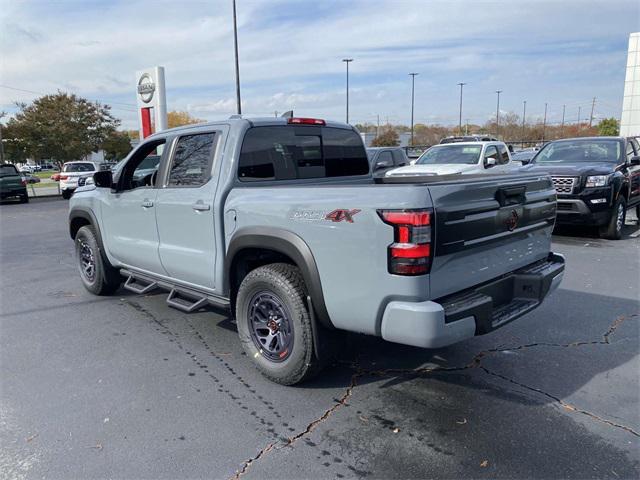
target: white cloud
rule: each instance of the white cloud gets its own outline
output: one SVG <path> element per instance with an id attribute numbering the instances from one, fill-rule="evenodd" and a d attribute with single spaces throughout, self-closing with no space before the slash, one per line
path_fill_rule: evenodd
<path id="1" fill-rule="evenodd" d="M 344 65 L 340 60 L 348 55 L 356 60 L 351 64 L 351 119 L 357 121 L 374 121 L 376 115 L 408 122 L 410 95 L 409 71 L 421 72 L 416 79 L 416 120 L 456 123 L 459 81 L 466 81 L 464 116 L 480 122 L 495 105 L 495 88 L 504 90 L 500 105 L 506 110 L 520 110 L 524 98 L 533 115 L 541 113 L 546 101 L 557 116 L 563 103 L 588 103 L 593 95 L 601 99 L 599 114 L 618 114 L 621 101 L 627 36 L 636 27 L 640 7 L 634 1 L 496 2 L 433 1 L 303 2 L 238 0 L 243 111 L 268 114 L 295 107 L 299 113 L 341 119 L 344 115 Z M 104 2 L 20 2 L 1 0 L 0 84 L 47 94 L 61 88 L 113 103 L 114 113 L 122 117 L 129 128 L 135 126 L 134 71 L 157 63 L 166 67 L 169 109 L 189 110 L 211 120 L 234 113 L 235 99 L 232 32 L 230 2 L 158 2 L 154 1 Z M 12 100 L 31 100 L 35 94 L 0 88 L 0 108 L 7 109 Z"/>

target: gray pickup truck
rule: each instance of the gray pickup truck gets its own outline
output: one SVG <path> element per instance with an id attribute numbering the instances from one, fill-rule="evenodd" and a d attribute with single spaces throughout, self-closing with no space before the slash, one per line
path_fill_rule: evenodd
<path id="1" fill-rule="evenodd" d="M 234 312 L 240 340 L 248 356 L 268 379 L 288 386 L 310 377 L 329 359 L 330 346 L 341 330 L 377 335 L 388 341 L 427 348 L 438 348 L 491 331 L 536 308 L 560 283 L 564 269 L 564 258 L 549 251 L 556 212 L 556 191 L 546 174 L 518 174 L 373 178 L 361 137 L 350 125 L 309 118 L 232 119 L 163 131 L 146 139 L 113 171 L 96 172 L 92 185 L 79 188 L 70 200 L 69 225 L 83 285 L 97 296 L 112 293 L 121 286 L 141 294 L 157 289 L 168 290 L 167 304 L 188 313 L 210 304 Z M 148 156 L 160 155 L 159 167 L 143 176 L 137 171 Z"/>

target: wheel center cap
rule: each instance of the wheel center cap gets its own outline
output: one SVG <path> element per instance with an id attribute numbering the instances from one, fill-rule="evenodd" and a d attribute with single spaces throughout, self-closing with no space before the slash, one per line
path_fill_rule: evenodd
<path id="1" fill-rule="evenodd" d="M 271 334 L 273 334 L 277 333 L 279 329 L 279 325 L 278 324 L 274 318 L 270 318 L 268 322 L 267 321 L 267 326 L 270 330 Z"/>

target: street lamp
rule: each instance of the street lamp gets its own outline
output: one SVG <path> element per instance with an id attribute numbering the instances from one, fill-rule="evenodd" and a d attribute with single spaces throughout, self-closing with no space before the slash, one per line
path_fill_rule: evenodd
<path id="1" fill-rule="evenodd" d="M 349 121 L 349 63 L 353 61 L 353 59 L 351 58 L 346 58 L 341 60 L 346 63 L 346 122 L 348 125 Z"/>
<path id="2" fill-rule="evenodd" d="M 456 84 L 460 86 L 460 96 L 459 117 L 459 130 L 461 136 L 462 134 L 462 104 L 463 86 L 467 84 L 463 82 L 459 82 L 461 83 Z"/>
<path id="3" fill-rule="evenodd" d="M 239 71 L 238 41 L 237 32 L 236 7 L 236 2 L 237 1 L 233 0 L 233 15 L 234 37 L 235 59 L 236 88 L 237 104 L 237 114 L 242 114 L 241 107 L 240 84 Z"/>
<path id="4" fill-rule="evenodd" d="M 502 90 L 498 90 L 496 91 L 497 95 L 497 99 L 496 118 L 496 138 L 500 137 L 499 136 L 499 113 L 500 97 L 500 93 L 502 93 Z"/>
<path id="5" fill-rule="evenodd" d="M 527 100 L 523 101 L 523 111 L 522 130 L 522 145 L 524 149 L 525 128 L 526 108 L 526 106 Z"/>
<path id="6" fill-rule="evenodd" d="M 415 80 L 415 76 L 419 74 L 420 73 L 409 73 L 410 76 L 412 76 L 412 84 L 411 105 L 411 144 L 413 147 L 414 143 L 414 94 Z"/>
<path id="7" fill-rule="evenodd" d="M 545 105 L 544 116 L 543 123 L 542 138 L 542 142 L 544 145 L 545 136 L 547 113 L 547 108 L 548 104 L 546 102 Z"/>

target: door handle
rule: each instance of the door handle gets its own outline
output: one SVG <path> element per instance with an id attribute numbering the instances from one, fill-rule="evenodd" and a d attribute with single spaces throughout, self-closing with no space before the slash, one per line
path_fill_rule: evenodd
<path id="1" fill-rule="evenodd" d="M 209 204 L 205 204 L 200 200 L 193 204 L 192 205 L 193 210 L 198 211 L 208 211 L 210 210 L 210 206 Z"/>
<path id="2" fill-rule="evenodd" d="M 151 201 L 147 199 L 145 199 L 141 204 L 143 208 L 148 208 L 153 207 L 153 201 Z"/>

